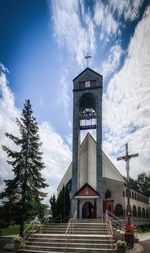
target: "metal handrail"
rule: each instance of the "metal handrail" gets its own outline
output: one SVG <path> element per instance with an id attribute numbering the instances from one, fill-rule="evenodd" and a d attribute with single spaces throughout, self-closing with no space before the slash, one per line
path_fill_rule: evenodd
<path id="1" fill-rule="evenodd" d="M 71 234 L 73 234 L 74 230 L 74 225 L 77 213 L 77 212 L 76 210 L 72 219 L 71 217 L 68 223 L 68 225 L 65 232 L 65 253 L 67 251 L 67 247 L 70 240 Z"/>
<path id="2" fill-rule="evenodd" d="M 56 219 L 57 221 L 59 217 L 60 219 L 61 217 L 60 221 L 62 222 L 62 215 L 61 214 L 59 215 L 54 219 L 53 218 L 51 223 L 55 223 Z"/>
<path id="3" fill-rule="evenodd" d="M 65 219 L 62 220 L 62 224 L 63 223 L 68 220 L 68 218 L 71 216 L 69 215 L 63 218 Z"/>
<path id="4" fill-rule="evenodd" d="M 107 225 L 107 231 L 109 235 L 109 237 L 111 248 L 112 253 L 113 251 L 113 239 L 112 241 L 113 237 L 113 230 L 111 220 L 107 213 L 105 214 L 104 215 L 104 219 Z"/>
<path id="5" fill-rule="evenodd" d="M 30 223 L 23 232 L 23 245 L 24 247 L 25 240 L 30 237 L 33 233 L 35 228 L 36 225 L 37 227 L 38 223 L 36 221 L 36 217 L 34 220 L 30 222 Z M 41 220 L 40 223 L 40 227 L 41 227 L 46 224 L 48 217 L 49 211 L 47 211 L 47 212 Z"/>
<path id="6" fill-rule="evenodd" d="M 118 224 L 120 229 L 123 227 L 123 222 L 116 216 L 112 213 L 110 211 L 106 210 L 106 214 L 109 218 L 114 226 L 115 226 L 116 223 L 118 228 Z"/>

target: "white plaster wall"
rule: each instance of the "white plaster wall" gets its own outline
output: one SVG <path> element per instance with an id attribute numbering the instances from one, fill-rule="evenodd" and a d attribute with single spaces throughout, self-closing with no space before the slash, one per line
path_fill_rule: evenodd
<path id="1" fill-rule="evenodd" d="M 122 176 L 115 166 L 113 164 L 109 158 L 108 158 L 104 152 L 102 152 L 102 159 L 103 173 L 103 177 L 116 180 L 121 182 L 125 182 L 124 178 Z"/>
<path id="2" fill-rule="evenodd" d="M 106 200 L 114 200 L 114 209 L 117 204 L 121 204 L 124 210 L 125 208 L 125 197 L 123 197 L 122 192 L 124 188 L 124 184 L 121 182 L 115 180 L 107 179 L 109 178 L 104 178 L 103 184 L 104 190 L 104 200 L 105 198 L 105 193 L 108 189 L 109 190 L 111 191 L 111 198 L 107 198 Z"/>
<path id="3" fill-rule="evenodd" d="M 60 183 L 57 189 L 57 194 L 58 196 L 63 187 L 64 184 L 65 186 L 72 177 L 72 163 L 71 163 L 67 170 Z"/>
<path id="4" fill-rule="evenodd" d="M 87 184 L 88 178 L 88 140 L 89 139 L 85 138 L 81 146 L 79 160 L 78 176 L 78 183 L 79 181 L 78 189 L 80 189 L 86 182 Z"/>
<path id="5" fill-rule="evenodd" d="M 91 185 L 96 191 L 96 146 L 95 142 L 91 136 L 89 134 L 88 143 L 88 181 L 89 185 Z"/>

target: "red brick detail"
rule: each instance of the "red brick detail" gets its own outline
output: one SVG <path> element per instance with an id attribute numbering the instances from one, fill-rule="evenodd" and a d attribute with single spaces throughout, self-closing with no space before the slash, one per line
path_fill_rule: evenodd
<path id="1" fill-rule="evenodd" d="M 77 196 L 98 196 L 97 192 L 92 188 L 88 185 L 85 185 L 84 187 L 80 189 L 76 195 Z"/>

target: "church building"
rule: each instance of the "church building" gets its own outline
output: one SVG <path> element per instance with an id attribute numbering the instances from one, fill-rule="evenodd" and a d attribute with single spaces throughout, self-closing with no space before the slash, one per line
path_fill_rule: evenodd
<path id="1" fill-rule="evenodd" d="M 127 217 L 127 188 L 126 181 L 108 157 L 102 150 L 102 103 L 103 81 L 103 77 L 98 73 L 89 68 L 87 68 L 77 76 L 73 81 L 73 136 L 72 161 L 60 183 L 57 190 L 59 194 L 64 184 L 69 189 L 71 200 L 71 212 L 72 218 L 77 212 L 77 218 L 79 219 L 102 218 L 106 210 L 114 214 L 122 219 Z M 145 224 L 150 223 L 149 214 L 149 198 L 142 194 L 131 189 L 130 191 L 131 218 L 135 224 Z M 86 135 L 81 144 L 81 131 L 86 131 Z M 90 129 L 96 134 L 94 139 L 89 132 Z"/>

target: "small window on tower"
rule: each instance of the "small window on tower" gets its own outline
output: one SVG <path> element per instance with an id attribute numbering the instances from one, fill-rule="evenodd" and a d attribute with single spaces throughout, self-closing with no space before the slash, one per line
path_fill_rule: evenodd
<path id="1" fill-rule="evenodd" d="M 90 87 L 90 81 L 86 81 L 85 84 L 86 89 L 87 88 Z"/>
<path id="2" fill-rule="evenodd" d="M 91 83 L 91 87 L 96 87 L 96 80 L 92 80 Z"/>
<path id="3" fill-rule="evenodd" d="M 79 88 L 85 88 L 85 82 L 80 82 L 79 84 Z"/>

